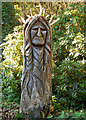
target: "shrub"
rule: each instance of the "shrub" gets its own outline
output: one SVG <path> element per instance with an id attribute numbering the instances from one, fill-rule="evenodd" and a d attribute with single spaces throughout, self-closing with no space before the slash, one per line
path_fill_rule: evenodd
<path id="1" fill-rule="evenodd" d="M 78 62 L 75 62 L 71 60 L 63 60 L 61 65 L 58 66 L 60 67 L 56 67 L 56 65 L 53 69 L 52 83 L 53 87 L 52 86 L 53 92 L 53 94 L 56 95 L 56 99 L 57 97 L 56 101 L 57 105 L 59 102 L 61 106 L 62 105 L 64 107 L 71 108 L 80 109 L 85 107 L 85 98 L 86 100 L 85 92 L 86 94 L 85 89 L 85 85 L 84 83 L 86 82 L 86 78 L 85 80 L 83 70 L 83 65 L 82 63 L 77 61 Z"/>
<path id="2" fill-rule="evenodd" d="M 86 79 L 84 75 L 84 73 L 85 67 L 84 69 L 85 64 L 82 64 L 82 60 L 86 59 L 85 55 L 86 51 L 85 48 L 85 44 L 84 35 L 85 35 L 84 31 L 85 27 L 84 12 L 84 7 L 85 7 L 84 3 L 72 3 L 68 5 L 68 6 L 64 11 L 64 9 L 59 11 L 58 14 L 58 20 L 52 28 L 52 32 L 53 43 L 52 47 L 53 53 L 53 65 L 52 84 L 52 90 L 54 96 L 55 94 L 55 100 L 54 104 L 55 110 L 57 109 L 61 110 L 67 108 L 73 108 L 78 109 L 85 108 L 85 98 L 86 100 L 85 93 L 85 87 Z"/>
<path id="3" fill-rule="evenodd" d="M 14 32 L 12 34 L 8 34 L 4 40 L 8 42 L 4 43 L 1 45 L 4 49 L 3 53 L 4 57 L 5 60 L 0 64 L 1 68 L 2 84 L 3 100 L 6 101 L 4 100 L 9 101 L 20 102 L 21 87 L 20 82 L 21 84 L 22 67 L 23 61 L 23 53 L 22 55 L 23 49 L 23 36 L 22 31 L 23 27 L 20 25 L 21 26 L 17 26 L 14 28 Z"/>
<path id="4" fill-rule="evenodd" d="M 15 15 L 16 12 L 12 3 L 13 2 L 2 2 L 2 38 L 3 40 L 6 36 L 8 34 L 13 32 L 13 28 L 18 25 L 19 25 L 19 23 L 17 19 L 17 15 Z"/>

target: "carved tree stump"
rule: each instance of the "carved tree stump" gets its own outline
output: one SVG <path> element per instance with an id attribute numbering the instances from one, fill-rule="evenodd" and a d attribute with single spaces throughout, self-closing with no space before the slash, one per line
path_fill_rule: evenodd
<path id="1" fill-rule="evenodd" d="M 37 118 L 41 118 L 43 113 L 46 116 L 48 114 L 51 104 L 52 91 L 51 84 L 51 69 L 52 65 L 51 46 L 51 29 L 49 23 L 41 16 L 36 16 L 38 17 L 33 17 L 30 21 L 25 24 L 24 31 L 24 49 L 23 64 L 22 81 L 22 85 L 21 90 L 22 90 L 21 94 L 21 98 L 20 109 L 21 113 L 29 115 L 29 117 Z"/>

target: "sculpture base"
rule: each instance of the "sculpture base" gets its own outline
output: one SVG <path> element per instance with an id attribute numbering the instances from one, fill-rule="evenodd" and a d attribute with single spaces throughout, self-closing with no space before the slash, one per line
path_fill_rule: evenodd
<path id="1" fill-rule="evenodd" d="M 39 118 L 43 119 L 41 118 L 47 118 L 48 115 L 53 112 L 53 107 L 52 105 L 49 109 L 49 107 L 42 109 L 38 108 L 40 109 L 36 109 L 28 110 L 28 112 L 26 113 L 22 111 L 20 111 L 24 118 L 28 120 L 31 119 L 29 120 L 34 119 L 41 119 Z"/>

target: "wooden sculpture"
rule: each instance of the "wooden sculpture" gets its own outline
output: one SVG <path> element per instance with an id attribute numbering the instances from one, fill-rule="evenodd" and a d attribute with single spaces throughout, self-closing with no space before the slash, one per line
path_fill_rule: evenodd
<path id="1" fill-rule="evenodd" d="M 51 46 L 51 29 L 50 25 L 43 16 L 37 15 L 39 16 L 34 16 L 29 18 L 29 20 L 25 22 L 24 31 L 24 47 L 23 64 L 22 80 L 21 95 L 21 102 L 20 107 L 21 113 L 26 114 L 34 118 L 41 118 L 43 113 L 46 116 L 48 113 L 51 106 L 52 89 L 51 88 L 51 71 L 52 63 Z"/>

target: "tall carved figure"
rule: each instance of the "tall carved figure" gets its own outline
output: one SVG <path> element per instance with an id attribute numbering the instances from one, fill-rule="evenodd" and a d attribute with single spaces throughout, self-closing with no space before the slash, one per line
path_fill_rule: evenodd
<path id="1" fill-rule="evenodd" d="M 37 17 L 33 17 L 25 24 L 24 31 L 24 47 L 23 64 L 22 80 L 22 84 L 21 101 L 21 105 L 20 103 L 21 108 L 20 109 L 23 114 L 27 114 L 29 115 L 33 113 L 35 118 L 41 118 L 43 112 L 44 115 L 45 113 L 45 117 L 48 114 L 50 106 L 51 106 L 51 99 L 52 95 L 51 82 L 51 71 L 52 63 L 51 58 L 52 60 L 51 51 L 51 29 L 49 23 L 45 20 L 43 16 L 35 16 Z"/>

